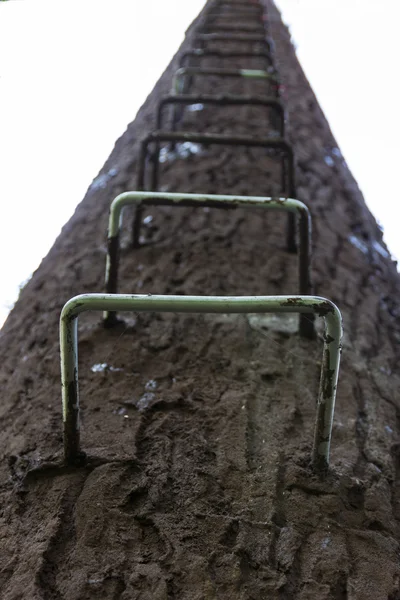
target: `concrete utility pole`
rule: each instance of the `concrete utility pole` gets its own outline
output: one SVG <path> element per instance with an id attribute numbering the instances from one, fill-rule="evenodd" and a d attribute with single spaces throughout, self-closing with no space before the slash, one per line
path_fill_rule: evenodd
<path id="1" fill-rule="evenodd" d="M 126 133 L 120 138 L 100 174 L 22 294 L 0 334 L 1 429 L 0 502 L 0 596 L 6 600 L 106 598 L 163 600 L 242 599 L 394 600 L 400 597 L 399 533 L 400 505 L 398 366 L 400 335 L 399 278 L 374 218 L 370 214 L 296 58 L 289 36 L 273 3 L 212 0 L 189 29 L 185 41 Z M 264 313 L 253 298 L 251 315 L 231 300 L 225 314 L 214 300 L 212 314 L 171 313 L 168 299 L 154 301 L 158 312 L 117 313 L 126 301 L 108 307 L 106 328 L 97 312 L 80 315 L 78 331 L 64 321 L 63 344 L 76 353 L 79 340 L 79 374 L 68 364 L 62 381 L 79 381 L 80 409 L 75 386 L 64 388 L 65 397 L 73 400 L 68 418 L 70 461 L 64 463 L 59 356 L 59 317 L 64 304 L 78 294 L 103 294 L 107 251 L 107 291 L 129 294 L 189 296 L 179 304 L 189 312 L 201 296 L 285 296 L 291 314 Z M 330 304 L 308 306 L 301 323 L 292 311 L 298 291 L 305 291 L 333 302 L 344 316 L 343 352 L 332 432 L 329 467 L 315 452 L 315 424 L 321 401 L 336 384 L 328 346 L 333 338 L 324 334 L 323 317 L 330 314 Z M 125 211 L 121 228 L 114 222 L 107 249 L 107 230 L 110 204 L 120 193 L 156 190 L 169 196 Z M 296 219 L 280 212 L 279 201 L 303 211 L 302 232 L 307 231 L 308 211 L 312 222 L 311 286 L 306 261 L 309 239 L 298 231 Z M 240 200 L 234 206 L 209 196 L 270 197 L 272 210 L 251 209 Z M 109 265 L 118 258 L 118 277 Z M 96 296 L 95 305 L 103 310 L 103 299 Z M 80 416 L 80 441 L 75 425 Z M 319 389 L 320 373 L 327 375 Z"/>

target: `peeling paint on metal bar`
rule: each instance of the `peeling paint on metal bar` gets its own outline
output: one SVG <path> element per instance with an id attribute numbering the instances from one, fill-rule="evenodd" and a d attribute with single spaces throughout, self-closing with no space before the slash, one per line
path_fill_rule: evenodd
<path id="1" fill-rule="evenodd" d="M 148 192 L 133 191 L 122 193 L 114 199 L 110 207 L 110 212 L 108 232 L 108 248 L 105 279 L 106 292 L 115 294 L 118 290 L 119 239 L 122 220 L 123 208 L 128 205 L 136 205 L 138 211 L 144 205 L 153 205 L 210 207 L 222 209 L 251 208 L 256 208 L 285 211 L 298 216 L 299 226 L 299 292 L 300 296 L 312 294 L 310 275 L 311 251 L 311 217 L 305 204 L 292 198 L 245 196 Z M 310 338 L 314 337 L 314 326 L 312 318 L 308 318 L 300 315 L 299 331 L 302 336 Z M 117 322 L 115 313 L 106 313 L 104 317 L 106 326 L 112 326 Z"/>
<path id="2" fill-rule="evenodd" d="M 324 345 L 314 433 L 314 443 L 312 457 L 313 467 L 322 474 L 328 468 L 331 436 L 340 360 L 342 330 L 341 315 L 339 309 L 327 299 L 314 296 L 299 297 L 277 296 L 246 296 L 238 297 L 126 295 L 118 294 L 84 294 L 70 299 L 63 308 L 60 319 L 60 343 L 61 377 L 64 433 L 64 451 L 65 461 L 69 464 L 75 464 L 84 458 L 80 448 L 78 364 L 78 332 L 77 323 L 79 314 L 86 311 L 109 311 L 207 313 L 284 313 L 319 314 L 324 313 L 325 327 Z M 329 304 L 330 310 L 325 310 Z"/>

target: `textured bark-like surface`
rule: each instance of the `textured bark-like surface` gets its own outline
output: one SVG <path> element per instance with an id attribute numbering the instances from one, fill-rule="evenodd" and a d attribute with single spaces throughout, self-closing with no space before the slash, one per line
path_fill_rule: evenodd
<path id="1" fill-rule="evenodd" d="M 83 447 L 91 458 L 82 468 L 62 468 L 61 408 L 58 354 L 58 318 L 64 302 L 75 294 L 103 290 L 108 206 L 117 193 L 135 188 L 139 140 L 154 128 L 157 100 L 169 92 L 176 56 L 135 120 L 117 143 L 102 172 L 24 291 L 0 334 L 1 428 L 0 597 L 6 599 L 178 599 L 229 598 L 396 600 L 399 596 L 400 472 L 398 454 L 400 415 L 397 397 L 400 329 L 398 304 L 399 277 L 382 241 L 381 234 L 339 152 L 335 140 L 298 63 L 287 32 L 273 4 L 268 6 L 279 71 L 286 87 L 287 131 L 297 157 L 298 198 L 308 204 L 313 218 L 313 280 L 316 293 L 331 298 L 344 312 L 345 339 L 334 426 L 330 474 L 322 482 L 309 468 L 322 342 L 300 339 L 296 331 L 297 319 L 266 316 L 125 315 L 125 324 L 112 331 L 101 328 L 98 313 L 80 317 L 79 338 Z M 255 211 L 159 207 L 145 211 L 141 249 L 130 250 L 130 212 L 125 213 L 122 241 L 120 290 L 124 292 L 204 294 L 293 294 L 297 288 L 296 256 L 285 251 L 285 216 Z M 269 195 L 280 191 L 279 160 L 261 150 L 209 147 L 162 151 L 160 188 L 167 191 Z M 184 111 L 183 129 L 274 136 L 273 116 L 261 108 L 231 107 L 222 110 L 204 105 L 202 110 Z M 266 93 L 260 82 L 205 79 L 194 81 L 193 90 L 245 93 Z M 231 60 L 225 66 L 262 68 L 258 62 Z M 195 23 L 177 56 L 191 46 Z M 208 66 L 224 66 L 209 58 Z"/>

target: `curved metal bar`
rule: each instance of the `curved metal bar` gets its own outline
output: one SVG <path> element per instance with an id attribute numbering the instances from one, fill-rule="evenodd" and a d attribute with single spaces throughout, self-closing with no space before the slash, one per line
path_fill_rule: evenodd
<path id="1" fill-rule="evenodd" d="M 234 2 L 227 0 L 213 0 L 215 1 L 208 6 L 210 6 L 209 10 L 213 10 L 216 8 L 214 7 L 227 6 L 231 8 L 235 7 L 240 10 L 248 9 L 252 9 L 261 11 L 265 11 L 263 5 L 259 2 L 251 2 L 244 0 L 238 2 Z"/>
<path id="2" fill-rule="evenodd" d="M 145 190 L 145 175 L 147 151 L 148 145 L 154 142 L 156 146 L 152 162 L 151 191 L 156 191 L 158 187 L 158 179 L 160 142 L 192 142 L 196 143 L 268 148 L 276 150 L 284 155 L 282 161 L 282 189 L 281 194 L 292 198 L 296 198 L 293 150 L 286 140 L 279 138 L 273 138 L 264 140 L 246 136 L 236 136 L 220 134 L 212 134 L 185 132 L 171 132 L 157 131 L 150 134 L 142 141 L 139 155 L 137 185 L 137 190 Z M 295 228 L 295 222 L 293 216 L 289 214 L 287 232 L 287 247 L 290 252 L 296 251 Z M 133 226 L 133 245 L 137 247 L 141 222 L 141 211 L 139 206 L 136 214 Z"/>
<path id="3" fill-rule="evenodd" d="M 236 43 L 240 42 L 247 43 L 259 43 L 266 46 L 269 52 L 272 53 L 273 50 L 271 42 L 266 36 L 265 34 L 240 34 L 216 33 L 200 33 L 195 36 L 194 41 L 195 45 L 199 44 L 202 45 L 207 42 L 214 41 L 229 42 L 231 41 Z"/>
<path id="4" fill-rule="evenodd" d="M 202 144 L 230 145 L 234 146 L 255 147 L 270 149 L 274 149 L 284 153 L 288 163 L 287 182 L 282 182 L 282 194 L 292 197 L 296 196 L 295 190 L 294 167 L 294 157 L 292 147 L 285 139 L 277 138 L 258 139 L 253 137 L 239 135 L 211 134 L 205 133 L 154 131 L 142 140 L 138 164 L 137 190 L 144 190 L 146 158 L 148 144 L 155 142 L 190 142 Z M 156 191 L 158 186 L 158 156 L 154 156 L 151 184 L 152 191 Z"/>
<path id="5" fill-rule="evenodd" d="M 255 21 L 264 25 L 264 14 L 261 7 L 261 10 L 251 11 L 241 9 L 227 12 L 225 11 L 221 11 L 219 12 L 210 10 L 210 11 L 205 13 L 204 19 L 202 22 L 202 24 L 219 19 L 236 20 L 249 20 L 254 19 Z"/>
<path id="6" fill-rule="evenodd" d="M 310 272 L 311 256 L 311 218 L 308 208 L 304 203 L 292 198 L 282 198 L 246 196 L 149 192 L 134 191 L 122 193 L 111 202 L 108 231 L 108 249 L 106 262 L 105 287 L 107 293 L 118 293 L 119 240 L 123 209 L 126 205 L 136 205 L 137 209 L 145 205 L 181 206 L 208 207 L 223 209 L 252 208 L 261 208 L 265 210 L 273 210 L 284 211 L 298 216 L 299 230 L 299 295 L 310 295 L 312 291 Z M 304 337 L 313 338 L 315 334 L 313 320 L 300 315 L 299 332 Z M 115 313 L 106 313 L 103 318 L 107 327 L 113 326 L 117 321 Z"/>
<path id="7" fill-rule="evenodd" d="M 179 68 L 195 66 L 200 69 L 201 67 L 200 63 L 202 58 L 216 58 L 221 60 L 225 60 L 235 58 L 258 59 L 265 61 L 265 70 L 278 77 L 278 73 L 275 67 L 272 56 L 266 51 L 261 50 L 258 52 L 247 52 L 233 51 L 229 53 L 213 50 L 196 48 L 182 54 L 179 63 Z M 190 89 L 193 80 L 193 76 L 185 77 L 186 86 L 185 93 Z M 189 63 L 190 58 L 197 58 L 197 64 L 195 65 L 185 64 L 186 60 Z M 277 88 L 276 92 L 277 98 L 279 95 L 279 88 Z"/>
<path id="8" fill-rule="evenodd" d="M 237 51 L 228 53 L 215 50 L 196 48 L 182 54 L 179 63 L 179 68 L 191 66 L 189 64 L 185 65 L 185 60 L 192 58 L 198 58 L 198 59 L 210 57 L 219 58 L 222 60 L 236 58 L 254 58 L 265 59 L 267 63 L 267 69 L 273 68 L 275 73 L 273 60 L 270 54 L 266 51 L 261 51 L 252 53 L 250 52 L 243 52 Z"/>
<path id="9" fill-rule="evenodd" d="M 274 89 L 276 97 L 279 97 L 279 79 L 276 71 L 272 72 L 256 69 L 226 69 L 210 68 L 186 67 L 181 67 L 175 73 L 172 80 L 172 93 L 177 95 L 189 93 L 194 77 L 201 76 L 217 76 L 223 78 L 234 78 L 239 79 L 244 78 L 262 80 L 275 83 Z M 173 124 L 172 129 L 176 130 L 179 119 L 178 111 L 174 108 L 172 120 Z"/>
<path id="10" fill-rule="evenodd" d="M 231 25 L 229 24 L 219 24 L 221 25 L 210 23 L 207 24 L 208 20 L 207 21 L 202 23 L 202 24 L 197 30 L 198 33 L 209 33 L 228 32 L 232 34 L 240 34 L 244 33 L 261 34 L 265 33 L 265 29 L 262 22 L 258 24 L 254 25 L 238 25 L 237 22 Z"/>
<path id="11" fill-rule="evenodd" d="M 280 296 L 209 297 L 195 296 L 114 295 L 110 294 L 83 294 L 70 299 L 62 309 L 60 320 L 60 345 L 64 446 L 65 461 L 69 464 L 75 464 L 83 459 L 84 455 L 81 451 L 79 423 L 80 418 L 78 371 L 78 335 L 77 322 L 79 314 L 88 310 L 102 311 L 167 312 L 198 313 L 300 313 L 317 315 L 323 317 L 325 321 L 324 345 L 314 433 L 314 443 L 312 455 L 313 468 L 322 474 L 328 467 L 332 427 L 340 360 L 342 329 L 340 310 L 330 301 L 322 297 Z"/>
<path id="12" fill-rule="evenodd" d="M 218 0 L 211 4 L 209 10 L 213 10 L 217 7 L 226 6 L 232 9 L 241 11 L 245 10 L 252 13 L 257 12 L 264 13 L 264 7 L 259 3 L 250 3 L 243 0 L 240 2 L 232 2 L 225 0 Z"/>
<path id="13" fill-rule="evenodd" d="M 163 130 L 163 113 L 165 106 L 170 104 L 175 105 L 183 104 L 188 105 L 200 103 L 224 106 L 244 106 L 248 105 L 255 106 L 259 106 L 267 108 L 273 108 L 278 117 L 280 129 L 279 128 L 280 137 L 284 138 L 285 132 L 285 111 L 280 101 L 275 98 L 271 98 L 260 96 L 234 95 L 226 94 L 212 95 L 208 94 L 186 94 L 182 95 L 172 95 L 164 97 L 160 100 L 157 110 L 156 123 L 156 130 Z"/>
<path id="14" fill-rule="evenodd" d="M 185 89 L 185 78 L 188 76 L 216 76 L 220 77 L 254 79 L 260 79 L 268 81 L 272 81 L 279 85 L 279 79 L 276 73 L 271 73 L 265 70 L 251 69 L 228 69 L 206 68 L 206 69 L 195 67 L 181 67 L 174 74 L 172 82 L 172 92 L 176 94 L 187 92 Z"/>

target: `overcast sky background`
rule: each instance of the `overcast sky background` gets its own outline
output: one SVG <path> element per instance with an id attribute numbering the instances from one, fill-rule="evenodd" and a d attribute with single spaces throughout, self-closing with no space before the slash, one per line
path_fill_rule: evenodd
<path id="1" fill-rule="evenodd" d="M 71 215 L 110 153 L 115 141 L 133 118 L 181 42 L 186 28 L 204 5 L 204 0 L 112 0 L 71 0 L 67 3 L 38 0 L 12 0 L 0 3 L 0 195 L 2 222 L 0 241 L 0 326 L 18 294 L 18 287 L 30 276 L 52 245 L 62 226 Z M 396 40 L 400 10 L 398 0 L 276 0 L 285 20 L 290 26 L 300 60 L 327 117 L 344 156 L 365 195 L 368 205 L 384 227 L 385 239 L 394 255 L 400 258 L 400 237 L 397 232 L 399 194 L 396 174 L 397 140 L 400 136 L 399 118 L 395 117 L 400 105 Z"/>

